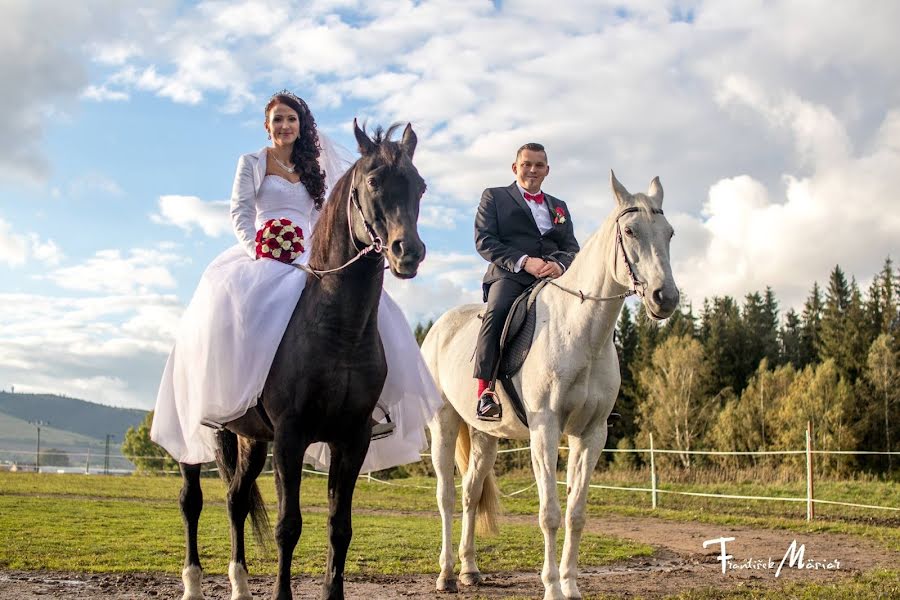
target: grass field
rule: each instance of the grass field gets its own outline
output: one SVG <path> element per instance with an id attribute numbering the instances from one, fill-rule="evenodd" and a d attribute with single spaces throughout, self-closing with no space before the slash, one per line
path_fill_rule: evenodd
<path id="1" fill-rule="evenodd" d="M 177 573 L 181 569 L 183 534 L 177 499 L 181 483 L 179 477 L 114 477 L 17 473 L 0 473 L 0 568 L 100 572 L 139 571 Z M 440 543 L 434 496 L 434 480 L 424 476 L 384 482 L 360 480 L 356 494 L 353 543 L 347 566 L 348 573 L 435 574 Z M 900 552 L 900 522 L 895 513 L 829 506 L 819 507 L 818 518 L 808 525 L 803 504 L 673 496 L 661 495 L 661 509 L 651 510 L 649 495 L 621 491 L 591 490 L 588 513 L 597 518 L 610 513 L 811 532 L 825 531 L 850 534 L 873 540 L 887 548 Z M 798 584 L 777 592 L 697 590 L 676 597 L 688 600 L 736 599 L 888 597 L 899 588 L 900 571 L 869 572 L 836 584 Z M 541 535 L 537 526 L 505 523 L 498 537 L 479 539 L 478 555 L 494 570 L 539 570 L 542 559 Z M 325 479 L 311 474 L 303 480 L 304 534 L 295 556 L 297 572 L 320 574 L 325 553 Z M 203 479 L 205 506 L 201 521 L 200 546 L 206 572 L 225 573 L 229 546 L 223 484 L 216 478 Z M 830 482 L 819 482 L 816 496 L 834 500 L 900 507 L 900 490 L 896 484 L 876 481 Z M 585 566 L 604 564 L 653 553 L 648 545 L 586 533 L 582 543 L 581 564 Z M 664 488 L 746 495 L 803 496 L 802 483 L 760 485 L 745 481 L 741 483 L 670 484 Z M 500 486 L 505 495 L 527 488 L 523 493 L 502 499 L 504 514 L 535 515 L 538 502 L 532 479 L 524 474 L 501 477 Z M 248 543 L 248 557 L 257 573 L 274 573 L 274 553 Z M 260 487 L 273 515 L 275 499 L 272 476 L 263 476 Z M 646 487 L 641 479 L 605 481 L 598 474 L 598 482 Z"/>

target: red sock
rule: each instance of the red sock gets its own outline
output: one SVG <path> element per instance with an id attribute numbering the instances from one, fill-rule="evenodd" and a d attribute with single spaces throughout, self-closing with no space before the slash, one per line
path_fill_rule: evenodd
<path id="1" fill-rule="evenodd" d="M 477 379 L 478 383 L 478 388 L 477 397 L 481 397 L 482 393 L 489 387 L 489 382 L 484 379 Z"/>

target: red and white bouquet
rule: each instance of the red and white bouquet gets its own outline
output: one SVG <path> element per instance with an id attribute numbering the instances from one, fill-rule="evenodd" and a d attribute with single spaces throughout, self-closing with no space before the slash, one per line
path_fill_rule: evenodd
<path id="1" fill-rule="evenodd" d="M 303 243 L 304 239 L 302 229 L 292 223 L 289 219 L 283 218 L 279 219 L 269 219 L 257 233 L 256 238 L 256 254 L 258 258 L 271 258 L 289 264 L 304 252 Z"/>

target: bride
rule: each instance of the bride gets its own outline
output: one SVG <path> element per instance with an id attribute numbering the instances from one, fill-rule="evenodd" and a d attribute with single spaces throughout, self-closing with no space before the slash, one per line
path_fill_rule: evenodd
<path id="1" fill-rule="evenodd" d="M 208 266 L 183 317 L 160 384 L 150 438 L 182 463 L 195 464 L 214 460 L 216 444 L 214 429 L 243 415 L 257 403 L 282 336 L 305 285 L 307 273 L 288 264 L 293 250 L 293 264 L 307 264 L 311 237 L 326 197 L 326 188 L 334 184 L 349 165 L 341 159 L 333 145 L 319 133 L 307 103 L 285 89 L 271 97 L 265 108 L 265 127 L 273 145 L 239 158 L 231 199 L 231 216 L 238 243 L 221 254 Z M 426 448 L 425 425 L 442 403 L 403 313 L 383 290 L 378 313 L 378 325 L 388 365 L 388 373 L 377 411 L 385 420 L 373 426 L 373 438 L 361 472 L 369 472 L 420 460 L 419 452 Z M 275 258 L 266 246 L 261 233 L 270 219 L 288 219 L 297 231 L 292 248 Z M 326 471 L 330 454 L 327 444 L 317 443 L 308 448 L 303 461 Z"/>

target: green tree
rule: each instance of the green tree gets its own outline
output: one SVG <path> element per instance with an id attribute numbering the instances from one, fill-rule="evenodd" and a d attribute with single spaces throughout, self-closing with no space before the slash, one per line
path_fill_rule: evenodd
<path id="1" fill-rule="evenodd" d="M 842 367 L 849 377 L 851 382 L 855 382 L 862 374 L 865 367 L 867 354 L 876 334 L 877 328 L 874 321 L 867 313 L 858 284 L 852 278 L 851 283 L 851 297 L 844 320 L 845 328 L 843 354 L 844 363 Z"/>
<path id="2" fill-rule="evenodd" d="M 739 399 L 733 396 L 725 405 L 719 414 L 711 435 L 711 441 L 715 447 L 735 451 L 751 451 L 768 449 L 772 444 L 773 433 L 777 429 L 775 412 L 782 398 L 787 394 L 796 375 L 795 369 L 789 364 L 781 366 L 773 371 L 768 369 L 768 359 L 763 359 Z"/>
<path id="3" fill-rule="evenodd" d="M 802 323 L 798 315 L 793 309 L 789 309 L 785 316 L 785 321 L 779 333 L 779 337 L 781 362 L 793 365 L 796 369 L 803 367 L 802 338 Z"/>
<path id="4" fill-rule="evenodd" d="M 433 325 L 433 320 L 429 320 L 424 326 L 421 322 L 417 324 L 414 330 L 414 336 L 419 346 L 421 346 L 425 338 Z"/>
<path id="5" fill-rule="evenodd" d="M 800 368 L 819 362 L 820 358 L 819 351 L 821 344 L 821 335 L 823 311 L 823 302 L 821 289 L 815 281 L 810 295 L 804 304 L 801 320 L 800 351 L 800 361 L 796 366 Z"/>
<path id="6" fill-rule="evenodd" d="M 743 388 L 749 373 L 745 373 L 745 344 L 742 321 L 738 306 L 731 297 L 715 297 L 709 302 L 704 302 L 704 308 L 701 317 L 700 338 L 703 342 L 705 358 L 709 366 L 708 392 L 712 395 L 716 395 L 728 386 L 738 394 Z"/>
<path id="7" fill-rule="evenodd" d="M 770 365 L 777 365 L 779 359 L 777 302 L 771 289 L 767 287 L 765 299 L 757 292 L 746 295 L 742 313 L 743 336 L 745 347 L 742 357 L 740 379 L 746 381 L 757 368 L 761 361 L 766 359 Z"/>
<path id="8" fill-rule="evenodd" d="M 880 311 L 876 334 L 889 334 L 893 336 L 895 350 L 900 350 L 897 345 L 900 340 L 900 279 L 900 270 L 895 277 L 892 260 L 888 256 L 880 272 L 874 280 L 877 284 L 878 304 Z"/>
<path id="9" fill-rule="evenodd" d="M 857 402 L 853 387 L 837 366 L 832 358 L 820 364 L 808 366 L 795 377 L 787 393 L 779 399 L 772 425 L 778 429 L 771 435 L 781 449 L 798 450 L 804 448 L 807 422 L 812 422 L 814 447 L 818 450 L 852 450 L 857 448 L 858 430 Z M 852 459 L 845 456 L 820 455 L 816 461 L 825 470 L 838 470 L 845 473 L 849 471 Z"/>
<path id="10" fill-rule="evenodd" d="M 871 411 L 873 426 L 869 428 L 873 433 L 877 431 L 886 452 L 892 452 L 893 440 L 897 437 L 894 433 L 900 420 L 900 388 L 897 384 L 900 379 L 900 355 L 893 349 L 894 342 L 889 334 L 880 334 L 873 343 L 867 357 L 867 363 L 864 377 L 870 388 L 874 402 L 879 410 Z M 887 455 L 888 472 L 892 471 L 893 461 L 891 456 Z M 873 425 L 877 422 L 881 427 Z"/>
<path id="11" fill-rule="evenodd" d="M 636 391 L 631 366 L 635 358 L 638 345 L 638 333 L 628 305 L 624 303 L 616 328 L 615 345 L 619 361 L 619 368 L 622 381 L 614 410 L 623 417 L 610 429 L 608 445 L 617 444 L 620 440 L 633 435 L 636 429 L 635 424 L 635 409 Z"/>
<path id="12" fill-rule="evenodd" d="M 847 314 L 850 306 L 852 291 L 844 273 L 838 264 L 830 275 L 823 308 L 818 354 L 821 360 L 832 359 L 840 370 L 846 375 L 850 362 L 847 344 Z"/>
<path id="13" fill-rule="evenodd" d="M 150 431 L 154 414 L 151 410 L 137 428 L 131 427 L 126 431 L 123 443 L 121 447 L 122 454 L 136 466 L 138 472 L 145 473 L 154 473 L 162 471 L 178 470 L 178 463 L 169 456 L 165 450 L 150 439 Z"/>
<path id="14" fill-rule="evenodd" d="M 682 451 L 692 450 L 696 442 L 704 436 L 714 413 L 710 399 L 706 394 L 706 382 L 709 377 L 709 367 L 704 357 L 704 350 L 698 341 L 687 336 L 669 338 L 654 351 L 651 365 L 639 373 L 641 388 L 647 393 L 644 401 L 638 406 L 640 430 L 639 443 L 648 443 L 649 434 L 653 433 L 657 446 Z M 680 453 L 676 455 L 681 466 L 688 468 L 692 465 L 691 454 Z"/>

